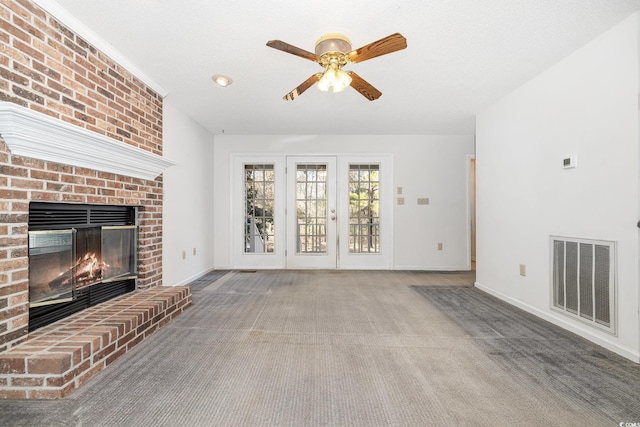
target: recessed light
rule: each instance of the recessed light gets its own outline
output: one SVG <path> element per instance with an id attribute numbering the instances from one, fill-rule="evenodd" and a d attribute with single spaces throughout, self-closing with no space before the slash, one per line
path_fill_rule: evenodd
<path id="1" fill-rule="evenodd" d="M 217 74 L 212 76 L 213 81 L 217 84 L 223 87 L 229 86 L 233 81 L 230 77 L 222 75 Z"/>

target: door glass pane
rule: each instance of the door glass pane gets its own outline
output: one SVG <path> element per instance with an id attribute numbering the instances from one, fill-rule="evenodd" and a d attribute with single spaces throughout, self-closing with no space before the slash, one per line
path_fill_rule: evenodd
<path id="1" fill-rule="evenodd" d="M 297 209 L 296 216 L 297 220 L 296 229 L 296 254 L 324 254 L 327 250 L 327 237 L 326 233 L 327 217 L 327 196 L 326 192 L 327 164 L 296 164 L 296 205 Z"/>
<path id="2" fill-rule="evenodd" d="M 273 164 L 244 164 L 245 208 L 244 234 L 244 253 L 274 253 L 274 213 L 275 191 L 275 176 Z"/>
<path id="3" fill-rule="evenodd" d="M 379 201 L 380 177 L 379 164 L 350 164 L 349 169 L 349 253 L 380 253 L 380 216 Z"/>

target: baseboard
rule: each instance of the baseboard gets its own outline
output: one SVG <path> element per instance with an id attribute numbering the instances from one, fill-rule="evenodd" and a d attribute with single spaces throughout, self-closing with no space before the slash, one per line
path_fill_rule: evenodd
<path id="1" fill-rule="evenodd" d="M 400 266 L 397 265 L 392 267 L 392 270 L 396 270 L 401 271 L 405 270 L 426 271 L 471 271 L 471 265 L 449 266 L 422 266 L 424 265 L 418 266 L 404 266 L 402 265 Z"/>
<path id="2" fill-rule="evenodd" d="M 474 286 L 482 291 L 519 308 L 525 311 L 584 338 L 636 363 L 640 363 L 640 353 L 611 341 L 608 340 L 579 325 L 574 324 L 561 317 L 556 316 L 553 312 L 547 312 L 494 290 L 478 282 L 474 282 Z"/>
<path id="3" fill-rule="evenodd" d="M 182 286 L 186 285 L 195 280 L 215 270 L 218 270 L 215 268 L 209 268 L 205 270 L 192 276 L 181 281 L 173 284 L 167 285 L 168 284 L 163 284 L 163 286 Z"/>

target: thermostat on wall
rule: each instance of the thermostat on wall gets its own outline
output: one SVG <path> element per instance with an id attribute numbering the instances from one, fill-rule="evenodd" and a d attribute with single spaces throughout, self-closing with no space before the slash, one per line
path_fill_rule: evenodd
<path id="1" fill-rule="evenodd" d="M 568 169 L 577 167 L 577 158 L 576 154 L 571 156 L 565 157 L 563 160 L 563 168 Z"/>

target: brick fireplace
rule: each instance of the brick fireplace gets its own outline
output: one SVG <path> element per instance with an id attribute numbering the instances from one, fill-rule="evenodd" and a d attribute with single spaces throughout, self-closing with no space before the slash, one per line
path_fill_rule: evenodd
<path id="1" fill-rule="evenodd" d="M 136 156 L 140 153 L 159 158 L 162 154 L 162 96 L 30 1 L 21 0 L 0 3 L 0 100 L 16 118 L 5 121 L 0 129 L 0 351 L 5 351 L 28 337 L 28 214 L 30 201 L 48 201 L 89 204 L 138 206 L 139 236 L 138 270 L 138 289 L 162 285 L 162 174 L 135 175 Z M 31 124 L 45 122 L 55 131 L 50 141 L 65 141 L 82 146 L 75 148 L 30 139 L 42 137 L 46 130 L 39 130 L 36 136 L 20 136 L 20 131 L 28 132 Z M 130 158 L 134 163 L 130 169 L 111 169 L 100 160 L 116 152 L 112 164 Z M 20 122 L 26 116 L 29 123 Z M 93 145 L 96 153 L 91 155 Z"/>
<path id="2" fill-rule="evenodd" d="M 0 397 L 39 398 L 62 397 L 90 377 L 190 304 L 190 290 L 162 287 L 162 213 L 163 190 L 162 171 L 172 163 L 162 158 L 162 95 L 29 0 L 0 2 Z M 101 206 L 134 206 L 136 211 L 137 253 L 135 279 L 138 291 L 87 310 L 85 313 L 29 333 L 29 210 L 31 203 L 55 203 Z"/>

